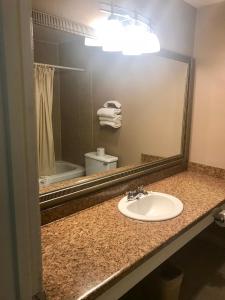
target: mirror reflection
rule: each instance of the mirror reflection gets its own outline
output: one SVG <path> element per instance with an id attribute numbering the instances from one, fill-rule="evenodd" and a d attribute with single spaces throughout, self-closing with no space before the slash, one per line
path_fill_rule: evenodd
<path id="1" fill-rule="evenodd" d="M 40 26 L 34 25 L 34 68 L 37 116 L 40 193 L 72 185 L 79 181 L 116 172 L 181 154 L 182 142 L 182 134 L 186 87 L 188 71 L 188 64 L 183 62 L 157 55 L 145 54 L 138 56 L 126 56 L 120 53 L 104 52 L 98 47 L 84 47 L 84 37 Z"/>

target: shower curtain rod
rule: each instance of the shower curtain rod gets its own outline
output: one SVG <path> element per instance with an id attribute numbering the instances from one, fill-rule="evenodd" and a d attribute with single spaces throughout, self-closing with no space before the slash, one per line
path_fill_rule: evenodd
<path id="1" fill-rule="evenodd" d="M 67 67 L 63 66 L 55 65 L 40 63 L 33 63 L 36 65 L 46 66 L 53 67 L 57 69 L 69 70 L 73 71 L 77 71 L 84 72 L 85 70 L 86 69 L 78 68 Z"/>

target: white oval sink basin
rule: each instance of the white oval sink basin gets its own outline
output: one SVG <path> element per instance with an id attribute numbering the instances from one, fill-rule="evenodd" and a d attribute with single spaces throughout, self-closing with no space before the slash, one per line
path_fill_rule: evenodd
<path id="1" fill-rule="evenodd" d="M 179 215 L 183 210 L 183 205 L 181 201 L 177 198 L 168 194 L 161 193 L 155 192 L 148 192 L 148 195 L 144 195 L 139 198 L 141 199 L 136 200 L 132 200 L 128 201 L 127 196 L 121 199 L 118 205 L 119 211 L 126 216 L 133 219 L 145 221 L 162 221 L 166 220 L 171 219 Z"/>

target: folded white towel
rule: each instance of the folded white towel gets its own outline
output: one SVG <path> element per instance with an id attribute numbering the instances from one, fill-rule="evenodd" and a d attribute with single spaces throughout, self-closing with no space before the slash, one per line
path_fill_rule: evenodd
<path id="1" fill-rule="evenodd" d="M 112 117 L 112 118 L 117 116 L 117 115 L 121 113 L 121 109 L 113 108 L 101 108 L 97 111 L 97 115 L 103 117 Z"/>
<path id="2" fill-rule="evenodd" d="M 100 126 L 109 126 L 115 128 L 120 128 L 121 126 L 121 122 L 116 122 L 104 121 L 100 121 Z"/>
<path id="3" fill-rule="evenodd" d="M 106 108 L 109 107 L 114 107 L 120 109 L 122 105 L 117 101 L 113 100 L 112 100 L 105 102 L 106 103 L 102 106 Z"/>
<path id="4" fill-rule="evenodd" d="M 104 117 L 100 116 L 99 119 L 101 121 L 105 121 L 116 122 L 120 121 L 118 122 L 122 121 L 122 115 L 118 115 L 114 117 L 108 116 L 110 117 Z"/>

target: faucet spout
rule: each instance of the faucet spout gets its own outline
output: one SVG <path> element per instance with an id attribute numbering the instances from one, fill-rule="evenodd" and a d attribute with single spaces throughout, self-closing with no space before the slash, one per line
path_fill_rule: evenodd
<path id="1" fill-rule="evenodd" d="M 148 195 L 148 192 L 144 190 L 144 186 L 141 186 L 136 189 L 137 190 L 129 191 L 127 194 L 127 199 L 128 201 L 139 200 L 141 196 Z"/>

